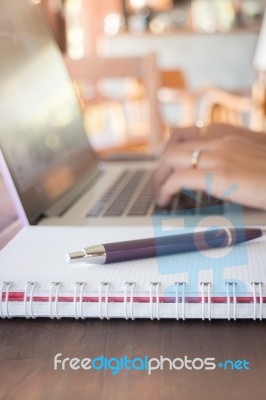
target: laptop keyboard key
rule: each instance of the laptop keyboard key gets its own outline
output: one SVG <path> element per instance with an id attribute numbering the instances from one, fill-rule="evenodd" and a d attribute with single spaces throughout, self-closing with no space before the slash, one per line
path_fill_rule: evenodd
<path id="1" fill-rule="evenodd" d="M 138 171 L 133 173 L 133 174 L 129 180 L 125 185 L 121 191 L 114 200 L 112 204 L 106 210 L 103 215 L 106 216 L 119 216 L 123 214 L 133 195 L 137 188 L 144 171 Z"/>
<path id="2" fill-rule="evenodd" d="M 126 171 L 122 173 L 114 183 L 94 206 L 87 214 L 88 217 L 95 217 L 101 214 L 101 213 L 104 209 L 107 203 L 111 197 L 115 192 L 115 190 L 117 190 L 118 185 L 125 179 L 127 172 L 128 171 Z"/>
<path id="3" fill-rule="evenodd" d="M 179 195 L 179 201 L 178 206 L 179 210 L 186 210 L 186 212 L 188 212 L 192 214 L 195 214 L 195 209 L 197 204 L 196 199 L 194 199 L 187 194 L 186 192 L 182 191 Z"/>
<path id="4" fill-rule="evenodd" d="M 127 215 L 134 216 L 142 216 L 146 215 L 153 201 L 154 197 L 153 180 L 153 176 L 150 176 L 142 189 L 136 199 L 134 203 L 131 207 L 127 214 Z"/>
<path id="5" fill-rule="evenodd" d="M 224 212 L 223 201 L 216 198 L 207 194 L 206 192 L 202 192 L 201 197 L 201 203 L 197 213 L 201 215 L 220 215 L 224 214 Z"/>

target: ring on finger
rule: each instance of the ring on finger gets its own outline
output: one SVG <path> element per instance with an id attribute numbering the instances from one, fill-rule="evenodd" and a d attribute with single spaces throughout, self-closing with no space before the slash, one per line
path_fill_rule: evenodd
<path id="1" fill-rule="evenodd" d="M 195 148 L 195 150 L 193 152 L 191 160 L 191 164 L 192 168 L 196 168 L 198 165 L 199 159 L 201 152 L 201 150 L 197 148 Z"/>
<path id="2" fill-rule="evenodd" d="M 206 136 L 206 135 L 208 131 L 208 125 L 203 122 L 202 120 L 198 120 L 196 123 L 197 129 L 198 127 L 198 132 L 200 136 Z"/>

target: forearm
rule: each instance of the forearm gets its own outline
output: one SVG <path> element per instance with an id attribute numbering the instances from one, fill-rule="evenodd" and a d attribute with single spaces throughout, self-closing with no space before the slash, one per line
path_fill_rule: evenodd
<path id="1" fill-rule="evenodd" d="M 169 141 L 168 146 L 170 147 L 172 144 L 180 142 L 185 142 L 193 140 L 209 141 L 209 140 L 221 138 L 225 136 L 238 136 L 249 140 L 262 146 L 266 146 L 266 132 L 256 132 L 244 127 L 237 127 L 232 125 L 226 124 L 218 124 L 214 123 L 204 127 L 203 129 L 200 129 L 195 126 L 186 128 L 176 128 L 172 129 L 172 134 Z"/>

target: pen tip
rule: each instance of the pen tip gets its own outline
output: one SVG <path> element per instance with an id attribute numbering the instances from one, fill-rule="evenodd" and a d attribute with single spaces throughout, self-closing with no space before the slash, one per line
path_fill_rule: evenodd
<path id="1" fill-rule="evenodd" d="M 67 263 L 71 263 L 84 262 L 84 257 L 85 255 L 83 251 L 76 251 L 78 252 L 67 253 L 66 255 L 66 259 Z"/>

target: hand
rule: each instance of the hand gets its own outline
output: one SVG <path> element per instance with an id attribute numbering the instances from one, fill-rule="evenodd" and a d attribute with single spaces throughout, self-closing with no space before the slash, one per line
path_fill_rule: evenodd
<path id="1" fill-rule="evenodd" d="M 185 187 L 194 190 L 201 190 L 206 191 L 206 183 L 205 179 L 207 173 L 212 173 L 214 177 L 212 191 L 211 195 L 220 198 L 234 182 L 238 185 L 238 190 L 228 196 L 227 199 L 240 204 L 257 208 L 266 209 L 266 147 L 260 144 L 256 141 L 252 141 L 239 135 L 235 136 L 230 135 L 226 135 L 218 139 L 204 140 L 190 140 L 186 142 L 173 143 L 166 150 L 162 157 L 161 162 L 156 173 L 157 202 L 160 206 L 164 206 L 168 204 L 175 193 Z M 196 168 L 192 168 L 191 161 L 193 151 L 198 148 L 201 151 Z"/>
<path id="2" fill-rule="evenodd" d="M 177 143 L 190 141 L 193 140 L 209 141 L 209 140 L 221 138 L 225 136 L 237 136 L 251 140 L 259 144 L 266 145 L 266 134 L 249 130 L 249 129 L 241 127 L 236 127 L 232 125 L 226 124 L 219 124 L 215 123 L 205 127 L 201 130 L 196 126 L 184 128 L 176 128 L 172 130 L 171 136 L 167 144 L 166 149 Z M 201 135 L 200 132 L 205 133 L 204 135 Z"/>

